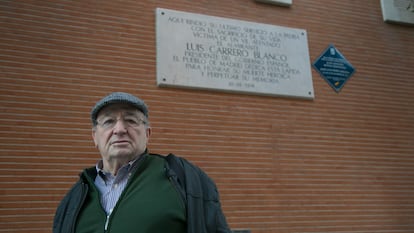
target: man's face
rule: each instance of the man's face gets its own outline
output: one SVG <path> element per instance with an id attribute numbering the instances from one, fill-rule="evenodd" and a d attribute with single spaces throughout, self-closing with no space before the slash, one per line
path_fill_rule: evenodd
<path id="1" fill-rule="evenodd" d="M 100 152 L 103 159 L 110 163 L 118 160 L 124 163 L 128 162 L 134 159 L 145 151 L 151 131 L 151 130 L 147 123 L 147 120 L 143 114 L 135 108 L 125 104 L 112 104 L 102 109 L 97 116 L 97 120 L 98 124 L 92 129 L 92 135 L 95 145 Z"/>

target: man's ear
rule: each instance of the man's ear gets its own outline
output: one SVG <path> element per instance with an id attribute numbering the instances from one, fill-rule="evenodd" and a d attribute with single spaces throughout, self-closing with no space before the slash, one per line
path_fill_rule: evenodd
<path id="1" fill-rule="evenodd" d="M 150 138 L 152 131 L 151 127 L 148 127 L 146 130 L 146 135 L 148 139 Z"/>
<path id="2" fill-rule="evenodd" d="M 96 128 L 94 127 L 93 126 L 92 130 L 91 134 L 92 132 L 92 136 L 94 143 L 95 147 L 99 146 L 98 145 L 96 138 Z"/>

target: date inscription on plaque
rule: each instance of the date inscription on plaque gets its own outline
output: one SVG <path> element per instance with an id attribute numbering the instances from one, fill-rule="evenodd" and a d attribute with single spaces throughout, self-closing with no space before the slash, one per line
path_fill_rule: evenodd
<path id="1" fill-rule="evenodd" d="M 306 31 L 302 29 L 297 29 L 230 19 L 158 8 L 156 8 L 156 19 L 157 85 L 236 92 L 253 94 L 279 96 L 313 99 L 314 95 Z"/>

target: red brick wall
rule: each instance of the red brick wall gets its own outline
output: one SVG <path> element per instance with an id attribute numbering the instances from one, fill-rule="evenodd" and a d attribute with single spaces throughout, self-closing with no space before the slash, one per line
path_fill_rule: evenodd
<path id="1" fill-rule="evenodd" d="M 89 112 L 95 101 L 112 91 L 127 91 L 142 97 L 149 104 L 153 131 L 150 146 L 151 151 L 165 154 L 171 152 L 186 157 L 206 170 L 216 181 L 220 189 L 224 209 L 231 227 L 251 229 L 252 233 L 275 233 L 314 232 L 333 233 L 414 232 L 414 85 L 412 81 L 414 72 L 414 27 L 383 23 L 379 1 L 316 1 L 294 0 L 292 7 L 287 8 L 257 3 L 253 0 L 167 1 L 2 1 L 0 8 L 0 232 L 50 232 L 55 209 L 59 201 L 75 180 L 82 168 L 93 165 L 99 157 L 91 140 Z M 339 93 L 335 93 L 313 68 L 314 101 L 206 91 L 156 87 L 155 44 L 155 11 L 158 7 L 302 29 L 307 29 L 311 63 L 332 42 L 358 70 Z"/>

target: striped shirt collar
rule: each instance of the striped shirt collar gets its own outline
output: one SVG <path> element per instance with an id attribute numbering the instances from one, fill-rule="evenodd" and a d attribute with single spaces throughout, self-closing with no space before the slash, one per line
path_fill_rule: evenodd
<path id="1" fill-rule="evenodd" d="M 119 170 L 118 174 L 122 171 L 126 171 L 121 173 L 129 173 L 135 169 L 138 163 L 137 161 L 141 160 L 141 158 L 145 157 L 144 155 L 148 152 L 146 151 L 140 155 L 126 164 L 122 166 Z M 103 170 L 103 160 L 101 159 L 96 163 L 95 167 L 98 175 L 102 177 L 104 180 L 109 176 L 109 177 L 113 175 L 109 172 Z"/>

